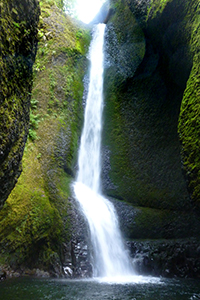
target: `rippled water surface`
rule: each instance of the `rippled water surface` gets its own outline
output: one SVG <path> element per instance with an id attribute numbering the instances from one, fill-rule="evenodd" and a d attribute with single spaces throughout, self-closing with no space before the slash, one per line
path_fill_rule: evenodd
<path id="1" fill-rule="evenodd" d="M 45 299 L 58 300 L 104 300 L 137 300 L 141 299 L 156 300 L 163 300 L 161 299 L 170 300 L 195 300 L 200 299 L 200 280 L 176 280 L 160 279 L 160 281 L 140 281 L 136 283 L 125 283 L 121 284 L 117 283 L 109 283 L 87 280 L 89 281 L 56 279 L 57 280 L 49 279 L 19 278 L 3 281 L 5 282 L 0 282 L 0 299 L 7 300 L 41 300 Z"/>

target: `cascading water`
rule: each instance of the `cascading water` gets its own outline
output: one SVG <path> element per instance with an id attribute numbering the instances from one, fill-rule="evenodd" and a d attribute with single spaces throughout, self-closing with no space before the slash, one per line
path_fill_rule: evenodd
<path id="1" fill-rule="evenodd" d="M 101 167 L 100 158 L 101 138 L 102 122 L 103 100 L 103 66 L 104 62 L 103 51 L 105 24 L 98 24 L 95 29 L 90 49 L 90 53 L 91 65 L 89 87 L 88 95 L 86 103 L 84 125 L 81 140 L 78 163 L 79 168 L 77 180 L 74 184 L 75 195 L 80 204 L 89 224 L 91 235 L 91 239 L 94 250 L 94 276 L 103 277 L 117 277 L 133 275 L 133 271 L 127 254 L 123 244 L 114 207 L 110 202 L 101 195 L 100 186 L 100 177 Z"/>

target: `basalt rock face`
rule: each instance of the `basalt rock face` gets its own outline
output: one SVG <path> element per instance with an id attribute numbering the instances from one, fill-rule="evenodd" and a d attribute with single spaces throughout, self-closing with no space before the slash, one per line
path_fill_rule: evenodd
<path id="1" fill-rule="evenodd" d="M 136 215 L 131 236 L 137 238 L 137 228 L 144 228 L 140 232 L 140 238 L 152 237 L 167 238 L 185 237 L 199 234 L 199 222 L 193 212 L 194 207 L 191 202 L 186 178 L 182 166 L 181 147 L 177 127 L 181 108 L 179 131 L 181 134 L 184 162 L 187 173 L 191 190 L 198 195 L 198 186 L 192 178 L 198 178 L 198 152 L 192 150 L 193 139 L 198 133 L 198 126 L 190 127 L 192 122 L 197 123 L 197 105 L 192 110 L 195 117 L 191 119 L 187 119 L 189 113 L 186 108 L 190 102 L 192 93 L 194 101 L 198 101 L 197 90 L 192 90 L 191 81 L 195 81 L 195 87 L 198 87 L 198 71 L 197 60 L 199 46 L 196 38 L 199 28 L 197 19 L 199 7 L 198 1 L 138 1 L 111 1 L 112 14 L 107 23 L 106 42 L 105 98 L 103 144 L 104 153 L 103 158 L 104 166 L 102 176 L 103 189 L 105 194 L 129 203 L 140 208 L 135 210 Z M 192 173 L 187 167 L 188 161 L 186 157 L 193 161 Z M 183 228 L 184 219 L 196 221 Z M 185 127 L 192 128 L 188 131 L 186 144 L 186 134 L 183 134 Z M 196 136 L 195 147 L 200 142 Z M 154 218 L 150 226 L 149 216 Z M 184 95 L 188 78 L 188 86 Z"/>
<path id="2" fill-rule="evenodd" d="M 188 240 L 162 240 L 154 241 L 156 240 L 140 241 L 128 242 L 127 245 L 133 258 L 133 261 L 136 272 L 140 274 L 150 274 L 154 276 L 172 277 L 191 278 L 200 278 L 200 260 L 199 256 L 200 252 L 200 244 L 199 240 L 193 239 Z"/>
<path id="3" fill-rule="evenodd" d="M 68 211 L 68 217 L 70 220 L 71 236 L 70 240 L 66 241 L 63 245 L 63 256 L 62 263 L 64 272 L 66 277 L 71 278 L 84 278 L 93 276 L 92 255 L 92 248 L 90 238 L 89 227 L 86 220 L 82 212 L 81 214 L 81 209 L 75 198 L 71 197 L 69 198 L 70 204 L 70 208 Z"/>
<path id="4" fill-rule="evenodd" d="M 27 137 L 29 126 L 30 95 L 32 87 L 32 67 L 35 59 L 37 43 L 37 27 L 39 19 L 39 5 L 37 0 L 33 0 L 13 1 L 5 0 L 1 6 L 1 22 L 0 41 L 1 45 L 0 62 L 1 85 L 0 92 L 0 206 L 1 208 L 14 186 L 21 172 L 21 161 Z"/>

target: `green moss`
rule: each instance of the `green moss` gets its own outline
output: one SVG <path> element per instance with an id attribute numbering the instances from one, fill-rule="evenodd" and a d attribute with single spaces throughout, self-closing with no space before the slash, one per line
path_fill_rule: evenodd
<path id="1" fill-rule="evenodd" d="M 17 259 L 19 264 L 25 262 L 30 264 L 35 262 L 31 256 L 33 252 L 33 247 L 35 247 L 35 259 L 37 260 L 38 256 L 43 249 L 37 249 L 37 245 L 42 241 L 43 245 L 51 244 L 49 246 L 55 250 L 56 246 L 52 244 L 52 240 L 61 238 L 60 226 L 61 220 L 57 210 L 49 201 L 49 199 L 44 190 L 44 181 L 42 177 L 42 173 L 40 164 L 37 158 L 37 149 L 32 147 L 32 151 L 27 150 L 23 159 L 24 170 L 17 184 L 0 213 L 0 219 L 1 229 L 0 233 L 1 241 L 1 249 L 6 249 L 7 254 L 13 254 Z"/>
<path id="2" fill-rule="evenodd" d="M 0 132 L 1 174 L 0 180 L 1 184 L 0 199 L 0 206 L 1 206 L 14 186 L 15 183 L 21 172 L 21 160 L 27 136 L 29 119 L 30 93 L 32 86 L 32 66 L 35 58 L 35 54 L 37 43 L 37 27 L 39 16 L 39 10 L 38 3 L 33 0 L 28 2 L 25 0 L 20 2 L 16 1 L 11 2 L 6 0 L 1 7 L 1 30 L 0 35 L 1 44 L 0 71 L 1 75 L 0 112 Z"/>
<path id="3" fill-rule="evenodd" d="M 167 4 L 173 1 L 174 0 L 152 0 L 151 3 L 150 7 L 148 9 L 147 20 L 149 17 L 154 18 L 155 18 L 158 13 L 161 14 L 165 8 Z"/>
<path id="4" fill-rule="evenodd" d="M 34 80 L 32 93 L 29 138 L 23 159 L 23 171 L 15 188 L 9 197 L 6 205 L 0 213 L 1 240 L 0 247 L 1 253 L 6 253 L 8 264 L 14 260 L 16 264 L 24 264 L 29 267 L 36 266 L 50 270 L 55 262 L 59 262 L 62 242 L 70 238 L 68 211 L 68 198 L 71 192 L 70 184 L 73 179 L 73 168 L 82 118 L 82 101 L 83 85 L 82 81 L 87 65 L 87 61 L 85 57 L 88 48 L 90 37 L 89 32 L 85 29 L 80 28 L 55 5 L 55 1 L 41 1 L 41 17 L 39 27 L 39 46 L 34 67 Z"/>
<path id="5" fill-rule="evenodd" d="M 43 10 L 46 8 L 50 8 L 55 5 L 56 6 L 61 9 L 65 8 L 64 7 L 64 3 L 63 0 L 41 0 L 39 1 L 40 5 L 42 11 Z"/>
<path id="6" fill-rule="evenodd" d="M 185 90 L 181 107 L 178 130 L 179 130 L 180 139 L 182 143 L 182 150 L 183 164 L 184 168 L 188 181 L 188 186 L 193 202 L 198 207 L 200 207 L 200 157 L 199 153 L 200 141 L 199 135 L 200 129 L 199 117 L 200 111 L 199 99 L 200 95 L 200 68 L 199 64 L 200 58 L 199 50 L 200 46 L 200 23 L 199 14 L 200 8 L 199 3 L 193 0 L 191 11 L 196 11 L 195 15 L 195 19 L 193 19 L 193 23 L 191 41 L 191 48 L 193 52 L 193 65 L 191 73 Z"/>

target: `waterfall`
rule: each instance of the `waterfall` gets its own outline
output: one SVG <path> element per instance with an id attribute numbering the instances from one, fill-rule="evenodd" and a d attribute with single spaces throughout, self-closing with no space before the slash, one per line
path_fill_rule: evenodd
<path id="1" fill-rule="evenodd" d="M 100 183 L 101 163 L 100 155 L 102 123 L 103 101 L 103 74 L 104 56 L 103 52 L 105 25 L 100 24 L 95 27 L 90 48 L 90 54 L 91 66 L 89 84 L 89 89 L 86 103 L 84 123 L 81 139 L 78 162 L 79 169 L 76 182 L 74 184 L 74 189 L 75 195 L 88 222 L 90 230 L 92 243 L 94 251 L 94 276 L 101 277 L 117 277 L 134 275 L 128 256 L 124 247 L 115 210 L 113 204 L 101 195 Z"/>

